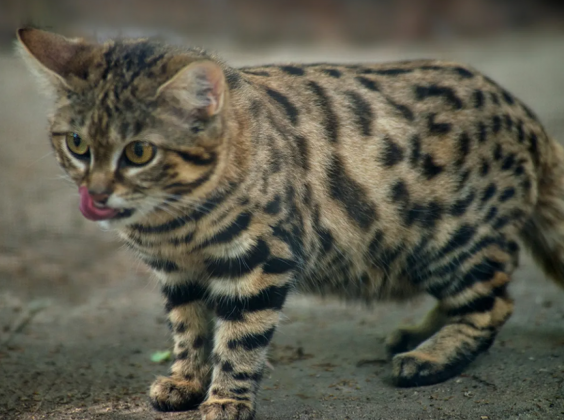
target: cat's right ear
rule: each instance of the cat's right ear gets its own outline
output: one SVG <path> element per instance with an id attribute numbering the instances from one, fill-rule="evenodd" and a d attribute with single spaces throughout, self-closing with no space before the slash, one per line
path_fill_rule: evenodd
<path id="1" fill-rule="evenodd" d="M 24 28 L 17 31 L 18 44 L 20 52 L 28 65 L 37 76 L 51 88 L 57 88 L 63 86 L 68 88 L 71 78 L 84 79 L 90 64 L 90 59 L 93 46 L 80 39 L 70 39 L 60 35 L 32 28 Z"/>

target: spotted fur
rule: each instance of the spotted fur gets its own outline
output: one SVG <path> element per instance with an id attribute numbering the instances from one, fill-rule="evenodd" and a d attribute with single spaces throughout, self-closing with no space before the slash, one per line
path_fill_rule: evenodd
<path id="1" fill-rule="evenodd" d="M 514 307 L 506 289 L 518 261 L 520 234 L 549 275 L 564 283 L 564 158 L 562 148 L 547 135 L 534 114 L 514 96 L 476 70 L 457 63 L 428 60 L 377 64 L 339 65 L 329 63 L 232 68 L 204 51 L 174 48 L 143 40 L 111 41 L 101 45 L 67 39 L 39 31 L 23 30 L 18 35 L 31 63 L 56 91 L 56 108 L 51 122 L 52 142 L 61 165 L 78 184 L 111 193 L 108 203 L 123 210 L 116 218 L 106 221 L 159 277 L 174 340 L 174 360 L 170 376 L 158 378 L 149 390 L 152 403 L 158 410 L 182 410 L 199 406 L 204 419 L 252 419 L 269 344 L 277 327 L 286 296 L 295 289 L 354 300 L 405 299 L 425 292 L 437 298 L 437 305 L 420 326 L 399 329 L 387 341 L 398 386 L 430 385 L 456 375 L 491 344 Z M 156 158 L 144 167 L 129 167 L 120 160 L 121 149 L 134 139 L 152 142 L 158 149 Z M 79 163 L 67 151 L 59 133 L 75 132 L 90 142 L 94 158 Z"/>

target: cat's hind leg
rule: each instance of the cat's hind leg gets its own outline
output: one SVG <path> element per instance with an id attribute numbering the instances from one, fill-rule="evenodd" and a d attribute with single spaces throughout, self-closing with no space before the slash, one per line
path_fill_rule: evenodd
<path id="1" fill-rule="evenodd" d="M 482 257 L 467 268 L 462 276 L 444 285 L 432 287 L 432 294 L 439 299 L 439 304 L 429 318 L 428 328 L 406 337 L 424 338 L 424 332 L 428 334 L 437 323 L 430 322 L 444 317 L 444 326 L 412 350 L 397 354 L 393 358 L 393 376 L 397 386 L 421 386 L 441 382 L 458 374 L 481 353 L 490 347 L 498 331 L 511 314 L 513 309 L 513 304 L 506 291 L 506 287 L 510 279 L 508 272 L 512 271 L 511 257 L 496 250 L 492 257 Z M 390 347 L 400 349 L 401 340 L 397 341 Z"/>

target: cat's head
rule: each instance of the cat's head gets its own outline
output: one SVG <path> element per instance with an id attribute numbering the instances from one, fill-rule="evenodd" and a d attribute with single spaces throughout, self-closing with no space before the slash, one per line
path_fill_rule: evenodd
<path id="1" fill-rule="evenodd" d="M 90 220 L 100 220 L 112 227 L 137 222 L 150 215 L 165 212 L 171 213 L 181 205 L 196 202 L 217 184 L 225 159 L 226 135 L 230 122 L 225 70 L 222 65 L 202 51 L 177 49 L 146 40 L 112 41 L 101 44 L 87 42 L 33 29 L 20 29 L 18 33 L 19 44 L 27 63 L 55 96 L 55 106 L 50 122 L 51 140 L 59 163 L 80 189 L 80 210 Z"/>

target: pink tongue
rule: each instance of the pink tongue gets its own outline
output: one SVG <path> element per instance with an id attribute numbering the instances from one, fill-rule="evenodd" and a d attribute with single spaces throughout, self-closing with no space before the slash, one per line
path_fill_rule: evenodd
<path id="1" fill-rule="evenodd" d="M 117 210 L 107 207 L 99 208 L 95 206 L 92 198 L 88 192 L 87 187 L 83 186 L 79 188 L 80 200 L 79 208 L 82 213 L 87 219 L 95 221 L 104 220 L 109 219 L 114 217 L 118 214 Z"/>

